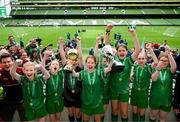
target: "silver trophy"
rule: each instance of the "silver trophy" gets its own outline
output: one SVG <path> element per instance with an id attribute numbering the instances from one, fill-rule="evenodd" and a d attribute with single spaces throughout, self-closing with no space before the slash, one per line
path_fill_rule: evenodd
<path id="1" fill-rule="evenodd" d="M 108 59 L 108 60 L 113 62 L 112 69 L 111 71 L 117 73 L 122 72 L 124 68 L 124 64 L 122 64 L 122 63 L 115 60 L 114 59 L 114 55 L 115 55 L 113 51 L 113 48 L 109 45 L 107 45 L 103 47 L 102 50 L 103 55 Z"/>

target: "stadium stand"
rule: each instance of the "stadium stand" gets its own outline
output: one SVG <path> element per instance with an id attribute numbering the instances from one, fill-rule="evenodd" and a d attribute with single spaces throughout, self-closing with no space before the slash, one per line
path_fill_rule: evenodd
<path id="1" fill-rule="evenodd" d="M 13 19 L 0 19 L 0 26 L 36 26 L 51 25 L 55 26 L 68 25 L 92 25 L 92 19 L 98 19 L 97 25 L 103 25 L 109 22 L 116 25 L 126 25 L 130 24 L 131 19 L 135 19 L 139 21 L 139 25 L 173 25 L 175 26 L 180 25 L 179 19 L 180 17 L 180 0 L 141 0 L 143 1 L 137 0 L 121 0 L 123 1 L 115 0 L 77 0 L 37 0 L 18 0 L 11 3 L 12 7 L 11 16 Z M 81 20 L 75 20 L 79 18 Z"/>
<path id="2" fill-rule="evenodd" d="M 145 0 L 141 1 L 137 0 L 129 0 L 125 1 L 111 0 L 106 1 L 102 0 L 93 0 L 89 1 L 83 0 L 78 1 L 74 0 L 55 0 L 57 1 L 49 0 L 20 0 L 17 2 L 13 2 L 12 5 L 12 10 L 11 14 L 13 18 L 25 18 L 38 19 L 36 18 L 42 19 L 49 18 L 47 19 L 63 18 L 61 19 L 68 18 L 80 19 L 85 18 L 83 19 L 92 18 L 115 18 L 113 19 L 120 18 L 146 18 L 144 19 L 151 18 L 179 18 L 180 16 L 180 12 L 179 8 L 180 4 L 180 1 L 176 0 L 169 1 L 167 0 Z"/>

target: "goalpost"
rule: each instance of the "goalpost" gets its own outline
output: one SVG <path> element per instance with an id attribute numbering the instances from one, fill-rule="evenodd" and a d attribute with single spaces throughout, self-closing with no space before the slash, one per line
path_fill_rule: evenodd
<path id="1" fill-rule="evenodd" d="M 177 32 L 179 29 L 174 27 L 171 27 L 167 28 L 163 34 L 164 35 L 172 37 L 174 37 L 174 36 Z"/>

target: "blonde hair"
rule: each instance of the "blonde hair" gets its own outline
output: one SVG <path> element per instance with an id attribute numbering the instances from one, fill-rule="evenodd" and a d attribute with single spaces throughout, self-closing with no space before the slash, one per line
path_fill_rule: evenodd
<path id="1" fill-rule="evenodd" d="M 23 66 L 25 69 L 27 66 L 31 66 L 35 67 L 35 64 L 33 62 L 30 61 L 26 62 Z"/>

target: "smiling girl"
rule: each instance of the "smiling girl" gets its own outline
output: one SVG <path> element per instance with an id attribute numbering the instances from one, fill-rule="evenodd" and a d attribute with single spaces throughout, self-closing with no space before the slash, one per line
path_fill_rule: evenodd
<path id="1" fill-rule="evenodd" d="M 167 116 L 171 109 L 172 97 L 172 85 L 173 81 L 172 78 L 172 74 L 175 73 L 177 67 L 174 59 L 170 53 L 170 51 L 169 47 L 166 46 L 165 49 L 166 49 L 165 53 L 162 53 L 159 57 L 159 61 L 156 68 L 153 70 L 155 70 L 151 77 L 152 79 L 152 84 L 150 98 L 150 109 L 151 107 L 150 115 L 150 119 L 151 121 L 155 121 L 157 117 L 158 116 L 159 116 L 160 122 L 164 122 L 165 121 Z"/>
<path id="2" fill-rule="evenodd" d="M 128 57 L 125 56 L 128 54 L 127 46 L 126 45 L 121 43 L 122 44 L 117 45 L 116 50 L 117 51 L 115 56 L 114 59 L 119 62 L 120 62 L 125 65 L 125 66 L 122 72 L 120 73 L 114 73 L 112 72 L 110 76 L 110 95 L 112 110 L 112 115 L 111 117 L 112 121 L 118 121 L 118 113 L 120 112 L 122 121 L 128 121 L 128 110 L 129 92 L 129 80 L 130 76 L 131 68 L 137 58 L 140 51 L 140 48 L 136 32 L 134 29 L 130 29 L 128 30 L 132 36 L 134 40 L 134 43 L 135 49 L 132 55 Z"/>
<path id="3" fill-rule="evenodd" d="M 131 92 L 131 102 L 133 113 L 133 121 L 145 121 L 145 111 L 148 106 L 148 92 L 150 84 L 151 75 L 152 71 L 152 68 L 156 66 L 158 62 L 158 60 L 151 47 L 151 44 L 147 44 L 147 49 L 151 56 L 152 56 L 153 62 L 152 64 L 147 64 L 147 55 L 145 51 L 145 49 L 141 49 L 143 50 L 139 53 L 137 60 L 137 64 L 134 65 L 133 80 L 133 84 Z"/>
<path id="4" fill-rule="evenodd" d="M 94 115 L 95 119 L 96 122 L 100 122 L 101 121 L 101 117 L 104 112 L 103 103 L 103 92 L 102 88 L 103 86 L 102 77 L 103 77 L 101 72 L 108 73 L 111 69 L 112 64 L 109 65 L 109 67 L 104 69 L 104 71 L 100 71 L 100 69 L 96 69 L 96 57 L 90 55 L 90 56 L 87 57 L 85 63 L 86 61 L 86 65 L 87 69 L 84 70 L 79 73 L 75 73 L 75 71 L 73 71 L 73 75 L 76 77 L 80 77 L 78 78 L 82 79 L 82 95 L 81 93 L 82 105 L 81 110 L 83 114 L 83 121 L 87 122 L 90 120 L 90 116 Z"/>
<path id="5" fill-rule="evenodd" d="M 18 59 L 19 60 L 16 60 L 10 72 L 11 72 L 12 77 L 19 81 L 22 85 L 23 91 L 23 97 L 25 108 L 25 115 L 28 121 L 32 121 L 34 120 L 41 121 L 45 121 L 45 117 L 47 113 L 46 110 L 44 102 L 43 86 L 44 80 L 47 80 L 50 76 L 47 70 L 41 65 L 40 64 L 36 65 L 35 64 L 31 62 L 27 62 L 23 65 L 23 69 L 24 75 L 20 75 L 16 73 L 17 66 L 22 64 L 22 60 Z M 36 75 L 36 71 L 38 70 L 42 70 L 40 71 L 45 75 Z"/>

